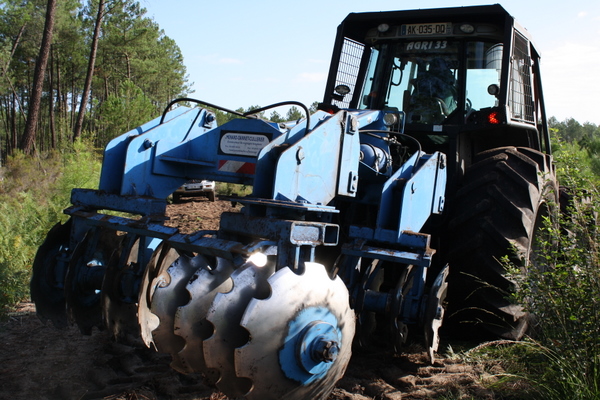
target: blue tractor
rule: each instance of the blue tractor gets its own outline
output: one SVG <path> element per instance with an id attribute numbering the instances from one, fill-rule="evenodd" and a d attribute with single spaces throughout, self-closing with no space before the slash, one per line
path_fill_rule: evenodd
<path id="1" fill-rule="evenodd" d="M 539 55 L 528 34 L 500 5 L 350 14 L 339 27 L 324 98 L 312 115 L 304 105 L 289 100 L 243 114 L 187 97 L 173 101 L 162 116 L 114 139 L 106 147 L 98 190 L 73 189 L 68 221 L 52 228 L 35 259 L 30 291 L 40 317 L 61 327 L 73 322 L 87 335 L 94 327 L 105 328 L 116 337 L 138 332 L 146 344 L 171 355 L 174 370 L 205 373 L 227 396 L 254 399 L 324 399 L 345 371 L 353 348 L 383 338 L 395 352 L 400 350 L 409 336 L 423 337 L 432 360 L 439 342 L 439 330 L 445 315 L 458 322 L 474 322 L 499 336 L 518 338 L 527 330 L 528 316 L 519 306 L 508 302 L 503 294 L 512 284 L 498 260 L 507 253 L 515 260 L 533 258 L 535 233 L 557 199 L 557 185 L 552 162 L 540 77 Z M 240 211 L 223 213 L 218 230 L 186 234 L 164 224 L 168 195 L 193 178 L 252 186 L 250 196 L 227 198 L 243 206 Z M 305 110 L 305 119 L 277 124 L 257 117 L 258 113 L 284 104 Z M 231 121 L 218 126 L 215 110 L 236 115 Z"/>

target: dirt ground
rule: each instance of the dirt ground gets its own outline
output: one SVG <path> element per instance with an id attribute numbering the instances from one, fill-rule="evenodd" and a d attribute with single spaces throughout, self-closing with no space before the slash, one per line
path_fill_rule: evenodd
<path id="1" fill-rule="evenodd" d="M 131 400 L 135 399 L 226 400 L 225 396 L 204 382 L 201 375 L 182 375 L 169 368 L 170 356 L 147 349 L 139 339 L 124 343 L 115 343 L 106 332 L 94 330 L 91 336 L 81 335 L 76 327 L 58 331 L 51 324 L 45 325 L 36 317 L 34 304 L 23 303 L 4 321 L 0 322 L 0 399 L 13 400 L 46 400 L 98 399 Z M 345 375 L 327 400 L 359 400 L 436 399 L 498 399 L 488 387 L 499 371 L 492 371 L 480 365 L 465 364 L 457 360 L 440 356 L 434 365 L 429 365 L 424 349 L 413 345 L 403 354 L 394 356 L 385 348 L 375 348 L 355 352 Z M 170 224 L 181 227 L 188 232 L 200 229 L 218 229 L 218 216 L 223 211 L 232 210 L 230 203 L 224 201 L 210 202 L 204 199 L 194 199 L 169 207 Z M 439 349 L 445 351 L 447 344 L 442 343 Z"/>

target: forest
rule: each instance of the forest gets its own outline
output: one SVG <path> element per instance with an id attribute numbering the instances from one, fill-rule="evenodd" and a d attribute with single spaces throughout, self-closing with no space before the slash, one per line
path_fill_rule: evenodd
<path id="1" fill-rule="evenodd" d="M 95 146 L 102 146 L 115 135 L 125 132 L 154 117 L 173 99 L 189 92 L 188 78 L 180 49 L 153 20 L 145 16 L 146 12 L 136 0 L 94 0 L 86 1 L 64 0 L 5 0 L 0 2 L 0 153 L 2 161 L 19 149 L 28 154 L 62 148 L 81 137 L 90 137 Z"/>
<path id="2" fill-rule="evenodd" d="M 180 48 L 147 13 L 137 0 L 0 0 L 0 318 L 9 314 L 16 304 L 28 298 L 32 261 L 48 230 L 58 221 L 67 220 L 62 210 L 69 206 L 70 189 L 80 187 L 97 188 L 101 163 L 100 150 L 112 139 L 160 115 L 172 99 L 190 96 L 191 86 Z M 549 121 L 558 178 L 587 208 L 573 211 L 560 231 L 548 226 L 547 259 L 548 269 L 523 281 L 516 295 L 530 302 L 533 312 L 545 316 L 547 323 L 539 341 L 525 342 L 486 356 L 514 366 L 514 374 L 507 377 L 508 387 L 516 380 L 525 379 L 534 387 L 532 398 L 600 398 L 600 340 L 597 333 L 600 295 L 600 244 L 597 218 L 600 212 L 596 199 L 600 175 L 600 127 L 592 122 L 569 119 L 560 121 L 553 117 Z M 293 106 L 285 116 L 275 113 L 260 116 L 276 122 L 296 119 L 304 115 Z M 218 122 L 222 123 L 227 116 L 217 111 Z M 259 105 L 247 106 L 246 111 L 258 109 Z M 314 102 L 309 111 L 316 111 Z"/>

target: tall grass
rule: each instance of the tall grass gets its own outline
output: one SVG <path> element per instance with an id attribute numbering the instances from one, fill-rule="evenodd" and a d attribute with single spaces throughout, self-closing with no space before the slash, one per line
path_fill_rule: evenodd
<path id="1" fill-rule="evenodd" d="M 558 225 L 548 219 L 538 240 L 535 261 L 525 276 L 515 270 L 515 279 L 519 278 L 515 301 L 525 305 L 535 317 L 536 325 L 533 335 L 533 341 L 524 344 L 523 358 L 528 368 L 524 372 L 537 387 L 542 399 L 600 399 L 600 230 L 598 226 L 600 211 L 597 188 L 590 180 L 581 176 L 570 163 L 570 175 L 563 176 L 563 182 L 570 186 L 569 194 L 570 200 L 557 217 Z"/>
<path id="2" fill-rule="evenodd" d="M 18 154 L 10 158 L 2 169 L 2 179 L 0 183 L 0 315 L 28 296 L 32 262 L 38 247 L 43 241 L 49 229 L 58 221 L 63 221 L 67 218 L 61 211 L 70 204 L 70 192 L 73 187 L 97 187 L 100 169 L 100 162 L 98 157 L 87 143 L 79 142 L 66 150 L 33 157 Z"/>

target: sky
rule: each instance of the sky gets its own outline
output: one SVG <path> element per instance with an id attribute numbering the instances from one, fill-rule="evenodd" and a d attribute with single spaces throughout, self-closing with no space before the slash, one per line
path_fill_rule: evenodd
<path id="1" fill-rule="evenodd" d="M 146 16 L 156 21 L 165 34 L 176 41 L 182 52 L 193 92 L 190 97 L 231 109 L 261 106 L 289 100 L 299 101 L 309 106 L 315 101 L 322 101 L 337 26 L 351 12 L 381 11 L 494 4 L 490 2 L 463 0 L 442 1 L 438 0 L 362 0 L 328 1 L 306 0 L 295 2 L 276 0 L 138 0 L 147 11 Z M 542 56 L 541 64 L 543 85 L 547 115 L 556 117 L 560 122 L 572 117 L 582 124 L 588 122 L 600 125 L 600 0 L 504 0 L 500 4 L 528 30 Z"/>

